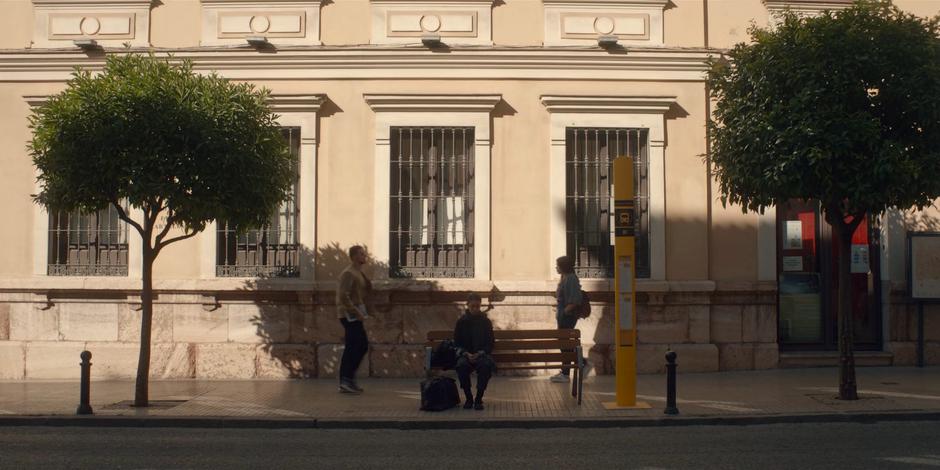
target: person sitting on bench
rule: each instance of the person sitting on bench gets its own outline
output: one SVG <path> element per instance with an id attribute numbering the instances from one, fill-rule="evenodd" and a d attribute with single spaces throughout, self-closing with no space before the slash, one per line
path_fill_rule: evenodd
<path id="1" fill-rule="evenodd" d="M 494 336 L 492 323 L 485 312 L 481 311 L 481 298 L 478 294 L 472 293 L 468 297 L 466 311 L 457 322 L 453 335 L 458 357 L 455 369 L 458 375 L 460 385 L 466 397 L 464 409 L 470 409 L 483 410 L 483 396 L 489 380 L 497 367 L 491 355 L 494 345 Z M 477 371 L 477 390 L 476 397 L 472 396 L 470 376 L 473 371 Z"/>

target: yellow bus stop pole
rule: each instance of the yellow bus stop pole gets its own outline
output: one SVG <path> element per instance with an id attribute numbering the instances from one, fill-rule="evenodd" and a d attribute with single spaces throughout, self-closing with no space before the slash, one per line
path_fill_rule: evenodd
<path id="1" fill-rule="evenodd" d="M 614 182 L 615 268 L 615 320 L 616 402 L 604 404 L 607 409 L 634 408 L 649 408 L 648 404 L 636 401 L 636 346 L 635 269 L 635 213 L 634 190 L 634 161 L 628 156 L 620 156 L 613 161 Z"/>

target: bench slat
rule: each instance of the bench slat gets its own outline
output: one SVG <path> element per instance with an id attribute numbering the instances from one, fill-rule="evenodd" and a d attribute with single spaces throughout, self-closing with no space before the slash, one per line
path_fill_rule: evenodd
<path id="1" fill-rule="evenodd" d="M 562 329 L 560 330 L 494 330 L 494 337 L 497 341 L 502 340 L 525 340 L 554 339 L 580 339 L 580 331 L 576 329 Z M 427 340 L 437 341 L 453 338 L 453 330 L 434 330 L 427 333 Z"/>
<path id="2" fill-rule="evenodd" d="M 569 364 L 563 365 L 559 363 L 553 363 L 555 364 L 525 365 L 498 365 L 499 370 L 532 370 L 549 369 L 553 370 L 562 369 L 573 369 L 577 367 L 573 364 Z"/>
<path id="3" fill-rule="evenodd" d="M 560 340 L 555 339 L 551 340 L 508 340 L 496 341 L 494 344 L 494 350 L 499 351 L 518 351 L 541 350 L 573 349 L 580 345 L 579 340 Z M 430 341 L 425 346 L 436 347 L 442 340 Z"/>
<path id="4" fill-rule="evenodd" d="M 503 363 L 522 362 L 574 362 L 578 359 L 575 352 L 563 353 L 505 353 L 495 352 L 491 355 L 497 364 Z"/>
<path id="5" fill-rule="evenodd" d="M 580 339 L 580 330 L 576 329 L 561 329 L 559 330 L 494 330 L 494 336 L 496 340 L 529 339 Z"/>
<path id="6" fill-rule="evenodd" d="M 561 340 L 555 339 L 553 340 L 508 340 L 496 341 L 494 344 L 494 349 L 499 351 L 512 350 L 521 350 L 519 351 L 530 350 L 557 349 L 573 349 L 580 345 L 580 341 L 573 339 L 563 339 Z"/>

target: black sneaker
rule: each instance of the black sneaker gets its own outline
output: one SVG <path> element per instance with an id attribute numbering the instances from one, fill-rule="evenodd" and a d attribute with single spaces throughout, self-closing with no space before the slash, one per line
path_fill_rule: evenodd
<path id="1" fill-rule="evenodd" d="M 361 393 L 362 389 L 359 389 L 350 382 L 341 382 L 339 385 L 339 389 L 340 393 L 356 394 Z"/>
<path id="2" fill-rule="evenodd" d="M 482 400 L 478 400 L 474 402 L 473 407 L 476 410 L 484 410 L 484 406 Z"/>
<path id="3" fill-rule="evenodd" d="M 463 409 L 470 409 L 474 407 L 474 401 L 471 399 L 467 399 L 464 404 L 463 407 Z"/>

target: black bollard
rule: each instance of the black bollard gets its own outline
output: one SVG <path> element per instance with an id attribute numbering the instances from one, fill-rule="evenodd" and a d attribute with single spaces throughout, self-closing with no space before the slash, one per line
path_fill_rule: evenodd
<path id="1" fill-rule="evenodd" d="M 676 362 L 677 354 L 673 351 L 668 351 L 665 355 L 667 363 L 666 365 L 667 379 L 666 407 L 663 413 L 670 415 L 675 415 L 679 414 L 676 404 L 677 399 L 676 374 L 676 370 L 677 366 Z"/>
<path id="2" fill-rule="evenodd" d="M 80 355 L 82 360 L 81 364 L 80 403 L 77 410 L 77 415 L 89 415 L 94 413 L 90 404 L 90 370 L 91 364 L 90 360 L 93 355 L 88 351 L 83 351 Z"/>

